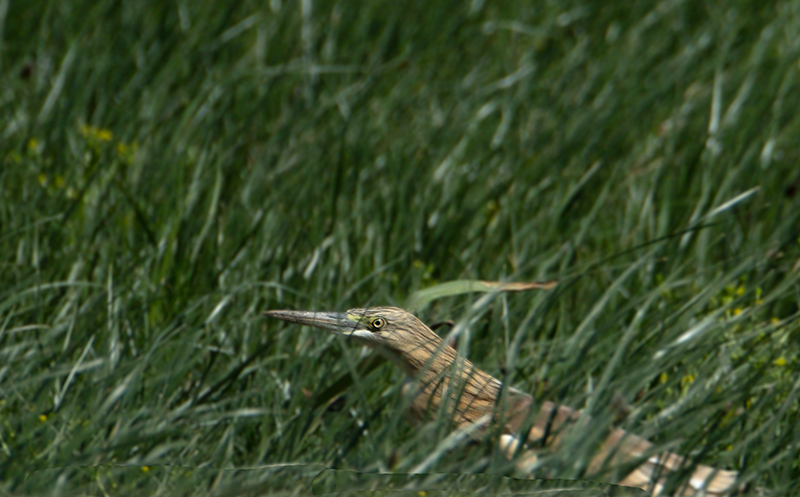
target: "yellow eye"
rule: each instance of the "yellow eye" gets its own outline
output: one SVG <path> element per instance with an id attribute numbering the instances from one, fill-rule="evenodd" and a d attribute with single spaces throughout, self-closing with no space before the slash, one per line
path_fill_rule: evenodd
<path id="1" fill-rule="evenodd" d="M 375 330 L 377 330 L 383 328 L 386 324 L 386 320 L 382 318 L 378 317 L 378 318 L 373 319 L 371 323 L 371 327 Z"/>

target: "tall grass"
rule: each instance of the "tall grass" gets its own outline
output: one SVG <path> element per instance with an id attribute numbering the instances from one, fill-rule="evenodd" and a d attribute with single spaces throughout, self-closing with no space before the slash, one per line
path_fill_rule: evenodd
<path id="1" fill-rule="evenodd" d="M 0 2 L 0 494 L 309 493 L 314 476 L 326 467 L 365 472 L 410 471 L 434 453 L 448 434 L 441 423 L 410 429 L 399 410 L 401 374 L 387 365 L 366 376 L 357 373 L 362 350 L 332 337 L 265 321 L 259 312 L 272 308 L 342 309 L 367 305 L 404 305 L 414 291 L 456 279 L 521 281 L 557 279 L 559 287 L 542 292 L 441 298 L 420 311 L 424 321 L 473 320 L 461 346 L 476 364 L 522 389 L 590 411 L 607 424 L 620 397 L 631 409 L 623 425 L 700 462 L 742 471 L 742 482 L 786 493 L 800 477 L 798 314 L 800 262 L 799 3 L 790 1 L 702 3 L 678 0 L 613 5 L 579 0 L 493 4 L 486 2 L 185 2 L 70 1 Z M 425 470 L 434 473 L 492 473 L 517 476 L 488 443 L 466 450 L 443 451 Z M 584 476 L 588 437 L 546 458 L 542 475 L 576 479 Z M 354 376 L 347 397 L 329 409 L 314 409 L 314 396 L 345 375 Z"/>

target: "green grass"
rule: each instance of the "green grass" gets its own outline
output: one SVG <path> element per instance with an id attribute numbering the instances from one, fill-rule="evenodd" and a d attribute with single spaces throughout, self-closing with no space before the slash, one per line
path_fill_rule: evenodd
<path id="1" fill-rule="evenodd" d="M 622 425 L 703 463 L 742 471 L 742 480 L 785 495 L 800 477 L 798 304 L 800 300 L 800 87 L 799 2 L 637 2 L 619 6 L 579 0 L 492 4 L 488 2 L 123 2 L 95 1 L 0 3 L 0 494 L 94 495 L 308 493 L 321 469 L 409 472 L 437 450 L 448 432 L 441 423 L 412 429 L 399 413 L 401 374 L 387 365 L 364 377 L 355 368 L 362 351 L 342 340 L 264 319 L 260 311 L 275 308 L 340 310 L 368 305 L 404 305 L 413 292 L 452 280 L 560 281 L 553 291 L 443 297 L 421 309 L 424 321 L 473 321 L 459 345 L 475 363 L 524 390 L 592 412 L 601 424 L 611 422 L 613 398 L 620 397 L 633 409 Z M 465 450 L 444 451 L 427 466 L 427 472 L 515 474 L 487 442 Z M 582 478 L 588 442 L 579 437 L 547 460 L 543 475 Z M 355 378 L 340 410 L 313 409 L 314 397 L 349 373 Z"/>

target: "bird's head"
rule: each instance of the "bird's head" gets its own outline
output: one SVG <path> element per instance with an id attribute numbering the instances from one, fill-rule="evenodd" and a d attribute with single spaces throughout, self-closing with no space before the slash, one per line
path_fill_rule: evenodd
<path id="1" fill-rule="evenodd" d="M 449 346 L 445 347 L 441 346 L 441 339 L 426 325 L 412 314 L 402 309 L 394 307 L 353 308 L 343 313 L 331 312 L 275 310 L 264 312 L 268 316 L 294 323 L 331 331 L 335 334 L 344 336 L 382 351 L 386 356 L 399 365 L 410 374 L 419 370 L 433 354 L 444 359 L 453 357 L 454 352 Z"/>
<path id="2" fill-rule="evenodd" d="M 375 347 L 383 346 L 402 349 L 402 344 L 419 341 L 417 336 L 425 336 L 429 339 L 438 338 L 428 327 L 412 314 L 402 309 L 393 307 L 353 308 L 343 313 L 331 312 L 277 310 L 265 311 L 265 315 L 293 323 L 310 326 L 330 331 L 335 334 L 350 337 L 367 345 Z"/>

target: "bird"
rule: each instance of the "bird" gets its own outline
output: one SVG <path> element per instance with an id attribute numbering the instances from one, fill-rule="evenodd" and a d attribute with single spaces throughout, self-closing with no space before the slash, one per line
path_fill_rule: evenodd
<path id="1" fill-rule="evenodd" d="M 353 308 L 345 312 L 273 310 L 263 312 L 268 317 L 325 330 L 368 346 L 401 369 L 412 381 L 416 391 L 408 412 L 414 420 L 444 412 L 458 429 L 480 434 L 495 423 L 500 423 L 499 446 L 508 458 L 518 457 L 518 467 L 534 468 L 537 456 L 533 448 L 556 447 L 572 425 L 590 420 L 589 416 L 569 407 L 548 401 L 541 403 L 535 417 L 531 412 L 538 404 L 531 395 L 512 387 L 507 387 L 502 409 L 498 409 L 503 388 L 499 380 L 472 364 L 412 313 L 397 307 Z M 656 496 L 664 496 L 666 478 L 673 473 L 691 470 L 691 476 L 673 495 L 688 497 L 704 495 L 723 496 L 736 492 L 738 472 L 701 465 L 693 466 L 682 456 L 669 452 L 654 453 L 654 445 L 646 439 L 613 426 L 587 469 L 593 473 L 615 467 L 620 478 L 611 483 L 640 488 Z"/>

